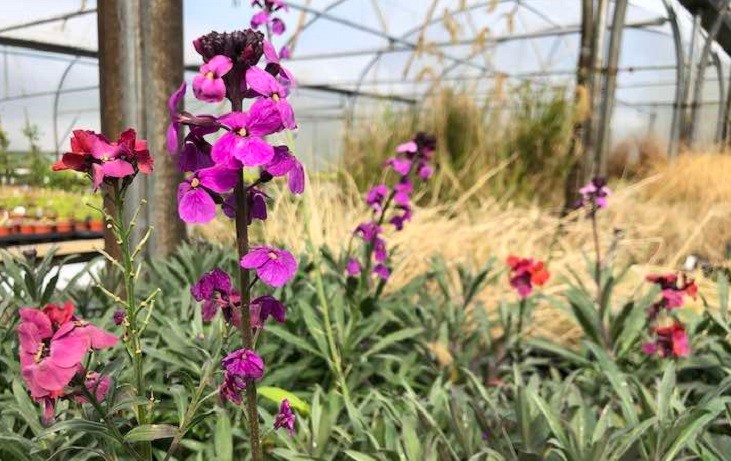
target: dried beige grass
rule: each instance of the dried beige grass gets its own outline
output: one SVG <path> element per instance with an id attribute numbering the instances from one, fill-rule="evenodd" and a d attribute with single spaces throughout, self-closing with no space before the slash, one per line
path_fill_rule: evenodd
<path id="1" fill-rule="evenodd" d="M 609 208 L 600 212 L 601 240 L 604 254 L 615 239 L 613 230 L 617 228 L 616 250 L 612 253 L 619 262 L 631 265 L 629 278 L 618 294 L 629 297 L 642 286 L 646 273 L 677 269 L 688 253 L 695 252 L 713 261 L 723 261 L 723 249 L 731 220 L 731 185 L 727 181 L 731 158 L 716 156 L 683 156 L 676 163 L 663 167 L 650 177 L 632 184 L 620 184 L 611 199 Z M 416 275 L 428 270 L 432 256 L 440 255 L 453 267 L 459 263 L 480 267 L 492 257 L 497 258 L 499 267 L 509 254 L 531 256 L 549 261 L 552 279 L 545 289 L 548 293 L 559 294 L 566 288 L 567 267 L 583 273 L 587 255 L 594 254 L 590 222 L 578 213 L 561 221 L 554 212 L 536 207 L 522 207 L 499 203 L 493 198 L 473 195 L 455 203 L 415 208 L 414 220 L 400 232 L 387 232 L 389 247 L 398 253 L 389 290 L 396 290 Z M 368 217 L 354 185 L 339 188 L 333 181 L 310 178 L 307 191 L 312 201 L 311 229 L 315 245 L 327 245 L 336 252 L 347 249 L 353 227 Z M 297 252 L 305 251 L 304 228 L 301 199 L 292 200 L 289 193 L 273 193 L 276 198 L 269 213 L 277 218 L 256 226 L 256 242 L 280 244 Z M 532 333 L 568 342 L 576 339 L 578 330 L 565 314 L 547 306 L 541 306 L 535 314 Z M 489 308 L 496 306 L 499 299 L 513 294 L 506 282 L 486 288 L 478 297 Z M 218 221 L 201 229 L 210 238 L 233 243 L 233 234 L 230 222 Z M 712 282 L 697 274 L 703 295 L 712 298 L 715 292 Z M 559 235 L 555 231 L 562 222 L 564 231 Z"/>

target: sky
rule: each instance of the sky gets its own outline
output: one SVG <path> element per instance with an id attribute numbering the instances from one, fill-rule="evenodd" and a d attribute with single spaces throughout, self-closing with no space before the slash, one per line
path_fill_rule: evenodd
<path id="1" fill-rule="evenodd" d="M 427 85 L 415 81 L 420 73 L 446 73 L 445 83 L 470 87 L 476 98 L 486 98 L 495 82 L 484 75 L 525 73 L 542 74 L 541 82 L 571 82 L 577 54 L 578 35 L 502 43 L 467 60 L 473 53 L 470 43 L 440 48 L 456 59 L 438 59 L 428 54 L 411 61 L 412 51 L 388 52 L 377 58 L 370 52 L 388 45 L 388 39 L 331 20 L 336 17 L 362 28 L 387 31 L 397 47 L 416 42 L 432 0 L 346 0 L 307 27 L 296 40 L 295 60 L 288 64 L 300 83 L 332 85 L 355 90 L 363 73 L 362 90 L 385 94 L 399 94 L 418 99 Z M 12 150 L 28 148 L 21 131 L 27 120 L 39 127 L 41 149 L 52 152 L 67 146 L 68 132 L 74 127 L 99 128 L 98 69 L 93 59 L 78 59 L 69 68 L 72 58 L 0 46 L 0 122 L 9 135 Z M 516 11 L 512 1 L 497 0 L 495 10 L 490 10 L 486 0 L 438 0 L 435 18 L 450 10 L 453 21 L 437 21 L 424 30 L 425 43 L 445 43 L 453 39 L 469 42 L 486 28 L 491 38 L 578 24 L 580 17 L 579 0 L 524 0 Z M 614 139 L 643 135 L 652 129 L 660 139 L 668 136 L 671 107 L 628 107 L 623 104 L 673 101 L 675 70 L 648 72 L 622 72 L 618 78 L 618 102 L 613 121 Z M 95 1 L 69 0 L 42 0 L 27 2 L 4 0 L 0 2 L 0 35 L 52 42 L 96 49 L 96 17 L 92 13 L 62 22 L 3 32 L 9 26 L 95 6 Z M 298 90 L 290 97 L 301 119 L 297 142 L 305 156 L 331 158 L 339 150 L 344 107 L 350 107 L 344 98 L 326 93 Z M 184 0 L 185 62 L 191 64 L 200 62 L 190 42 L 196 37 L 212 30 L 223 31 L 246 27 L 252 12 L 247 0 Z M 620 67 L 675 64 L 674 49 L 668 25 L 646 30 L 626 29 Z M 630 0 L 627 23 L 642 22 L 666 15 L 662 0 Z M 309 22 L 314 15 L 293 7 L 285 17 L 291 29 L 274 43 L 285 44 L 299 21 Z M 707 138 L 714 129 L 717 106 L 704 106 L 702 129 Z M 709 69 L 704 98 L 709 101 L 719 98 L 714 69 Z M 685 41 L 690 40 L 690 16 L 683 11 L 680 15 Z M 355 50 L 364 52 L 358 56 L 314 58 L 317 54 L 349 52 Z M 370 99 L 358 98 L 355 113 L 375 107 Z M 336 0 L 311 0 L 309 7 L 321 11 Z M 58 98 L 57 116 L 54 124 L 54 94 L 60 84 L 67 91 Z M 186 105 L 195 112 L 205 106 L 189 96 Z M 721 52 L 724 71 L 728 76 L 728 58 Z M 558 76 L 545 75 L 547 70 L 568 71 Z M 292 0 L 292 5 L 307 5 L 306 0 Z M 29 98 L 21 97 L 41 92 L 52 93 Z M 454 24 L 456 32 L 452 37 L 447 29 Z M 461 12 L 456 11 L 461 1 L 467 8 Z M 660 83 L 664 86 L 649 88 L 647 84 Z"/>

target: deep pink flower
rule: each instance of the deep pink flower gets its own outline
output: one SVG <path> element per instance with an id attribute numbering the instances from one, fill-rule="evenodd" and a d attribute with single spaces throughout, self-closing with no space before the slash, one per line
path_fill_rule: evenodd
<path id="1" fill-rule="evenodd" d="M 651 319 L 655 318 L 662 309 L 671 310 L 677 308 L 682 307 L 685 301 L 685 295 L 689 296 L 695 299 L 697 295 L 697 286 L 692 278 L 683 273 L 678 275 L 672 273 L 663 275 L 651 274 L 647 275 L 646 280 L 659 286 L 661 290 L 661 298 L 652 305 L 649 310 L 648 315 Z"/>
<path id="2" fill-rule="evenodd" d="M 229 128 L 229 132 L 220 137 L 214 144 L 211 153 L 212 158 L 217 164 L 231 168 L 262 166 L 268 163 L 274 158 L 274 148 L 263 140 L 262 137 L 279 131 L 282 127 L 281 118 L 274 102 L 268 99 L 258 99 L 250 108 L 248 112 L 232 112 L 219 118 L 220 123 Z"/>
<path id="3" fill-rule="evenodd" d="M 430 165 L 424 164 L 419 168 L 418 172 L 418 176 L 422 179 L 425 180 L 430 178 L 431 177 L 433 173 L 433 169 Z"/>
<path id="4" fill-rule="evenodd" d="M 178 110 L 179 104 L 184 98 L 187 86 L 185 80 L 176 91 L 172 93 L 168 101 L 169 116 L 171 121 L 167 130 L 167 141 L 166 146 L 169 153 L 176 154 L 178 149 L 178 135 L 180 123 L 179 124 Z"/>
<path id="5" fill-rule="evenodd" d="M 86 374 L 84 384 L 88 392 L 99 402 L 103 402 L 106 398 L 113 382 L 110 377 L 96 372 L 90 372 Z M 88 399 L 82 394 L 75 395 L 75 400 L 80 403 L 88 403 Z"/>
<path id="6" fill-rule="evenodd" d="M 245 379 L 252 379 L 257 380 L 261 379 L 264 373 L 264 363 L 260 356 L 251 350 L 243 349 L 239 349 L 229 354 L 222 360 L 222 364 L 225 370 L 234 377 Z"/>
<path id="7" fill-rule="evenodd" d="M 192 175 L 179 185 L 178 192 L 178 209 L 180 218 L 187 223 L 205 223 L 211 221 L 216 215 L 216 200 L 222 201 L 220 195 L 231 190 L 239 182 L 240 171 L 217 166 L 200 170 Z"/>
<path id="8" fill-rule="evenodd" d="M 249 253 L 242 257 L 240 263 L 241 267 L 245 269 L 252 269 L 256 271 L 258 277 L 266 284 L 275 287 L 280 287 L 287 283 L 295 274 L 297 270 L 297 263 L 292 254 L 287 251 L 265 246 L 252 248 Z"/>
<path id="9" fill-rule="evenodd" d="M 415 141 L 413 140 L 406 142 L 401 144 L 397 146 L 396 151 L 398 153 L 415 153 L 418 151 L 418 147 Z"/>
<path id="10" fill-rule="evenodd" d="M 193 91 L 196 98 L 203 101 L 213 103 L 222 101 L 226 95 L 226 87 L 222 77 L 228 73 L 233 68 L 233 62 L 228 56 L 218 55 L 212 58 L 200 67 L 200 73 L 193 79 Z"/>
<path id="11" fill-rule="evenodd" d="M 101 135 L 87 130 L 75 130 L 71 142 L 72 151 L 63 155 L 62 159 L 54 164 L 52 168 L 55 171 L 70 169 L 88 174 L 91 178 L 96 190 L 106 178 L 118 179 L 134 176 L 138 171 L 149 175 L 152 171 L 152 158 L 149 153 L 145 140 L 137 140 L 135 130 L 129 129 L 124 131 L 117 142 L 110 142 Z"/>
<path id="12" fill-rule="evenodd" d="M 655 342 L 648 343 L 643 346 L 643 352 L 648 355 L 652 355 L 656 354 L 663 358 L 670 357 L 678 358 L 687 356 L 691 353 L 687 333 L 683 325 L 675 319 L 670 325 L 661 327 L 657 326 L 652 329 L 655 335 Z"/>
<path id="13" fill-rule="evenodd" d="M 290 151 L 286 145 L 274 146 L 274 155 L 271 161 L 264 166 L 265 171 L 275 177 L 288 175 L 289 183 L 288 183 L 290 191 L 295 194 L 300 194 L 304 192 L 305 180 L 304 167 Z"/>
<path id="14" fill-rule="evenodd" d="M 286 129 L 295 129 L 296 127 L 293 110 L 286 98 L 288 94 L 287 88 L 283 85 L 272 75 L 259 67 L 253 66 L 248 69 L 246 73 L 246 81 L 250 89 L 262 96 L 271 100 L 274 104 L 281 118 L 282 124 Z"/>
<path id="15" fill-rule="evenodd" d="M 367 223 L 363 223 L 358 226 L 355 231 L 354 234 L 360 237 L 364 240 L 368 242 L 373 241 L 376 237 L 382 233 L 382 229 L 377 223 L 373 222 L 369 222 Z"/>
<path id="16" fill-rule="evenodd" d="M 21 374 L 32 395 L 36 399 L 47 397 L 55 398 L 63 394 L 65 388 L 80 368 L 83 357 L 92 349 L 103 349 L 113 346 L 118 340 L 116 336 L 101 330 L 89 323 L 71 316 L 69 319 L 65 310 L 52 305 L 46 307 L 51 316 L 38 309 L 24 308 L 19 311 L 21 321 L 17 329 L 19 335 Z M 62 323 L 54 322 L 51 317 L 55 320 L 67 320 Z"/>
<path id="17" fill-rule="evenodd" d="M 287 399 L 283 399 L 279 411 L 275 418 L 273 425 L 274 429 L 285 428 L 289 432 L 290 436 L 294 436 L 295 432 L 294 428 L 295 424 L 295 415 L 292 410 L 289 402 Z"/>
<path id="18" fill-rule="evenodd" d="M 510 280 L 510 284 L 517 292 L 521 298 L 527 297 L 532 291 L 534 285 L 542 286 L 548 281 L 550 274 L 544 267 L 544 263 L 540 261 L 535 261 L 531 258 L 520 258 L 512 255 L 507 258 L 507 264 L 511 267 Z"/>

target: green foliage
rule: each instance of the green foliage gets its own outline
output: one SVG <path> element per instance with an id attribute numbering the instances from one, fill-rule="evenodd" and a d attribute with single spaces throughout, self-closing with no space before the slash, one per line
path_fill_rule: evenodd
<path id="1" fill-rule="evenodd" d="M 329 459 L 376 460 L 624 460 L 723 459 L 731 446 L 729 423 L 731 349 L 725 339 L 731 330 L 727 281 L 719 277 L 719 302 L 689 324 L 694 355 L 677 361 L 648 358 L 640 351 L 646 325 L 644 312 L 657 293 L 653 290 L 625 299 L 617 294 L 624 275 L 605 267 L 599 304 L 596 288 L 575 279 L 563 295 L 544 299 L 574 315 L 585 332 L 580 346 L 572 348 L 542 340 L 527 340 L 518 352 L 515 337 L 518 303 L 506 301 L 492 310 L 476 296 L 487 286 L 506 281 L 494 260 L 475 270 L 435 258 L 430 269 L 394 292 L 375 289 L 362 299 L 344 274 L 345 261 L 323 247 L 301 258 L 297 278 L 276 294 L 288 305 L 286 324 L 270 324 L 260 335 L 257 349 L 267 362 L 267 371 L 260 385 L 260 414 L 265 430 L 262 443 L 270 459 L 295 460 Z M 188 288 L 202 273 L 216 266 L 230 271 L 236 264 L 235 252 L 196 241 L 183 247 L 170 259 L 150 262 L 139 282 L 139 292 L 161 289 L 143 345 L 151 361 L 144 366 L 154 403 L 121 387 L 98 408 L 68 402 L 63 408 L 54 427 L 42 427 L 37 404 L 30 399 L 19 378 L 13 335 L 2 345 L 6 363 L 0 376 L 0 453 L 10 459 L 82 459 L 123 452 L 123 446 L 149 440 L 154 458 L 163 459 L 173 443 L 177 448 L 170 460 L 246 459 L 248 447 L 244 411 L 234 405 L 218 405 L 219 362 L 234 332 L 218 317 L 206 324 Z M 78 288 L 48 288 L 55 265 L 45 260 L 35 263 L 14 258 L 1 284 L 15 307 L 48 299 L 79 298 Z M 297 435 L 268 430 L 283 397 L 289 398 L 297 415 Z M 110 308 L 104 296 L 89 295 L 86 315 L 109 326 Z M 151 423 L 131 429 L 119 415 L 141 405 L 151 409 Z M 105 286 L 115 286 L 114 275 L 103 272 Z M 114 376 L 116 365 L 112 359 L 107 371 Z"/>

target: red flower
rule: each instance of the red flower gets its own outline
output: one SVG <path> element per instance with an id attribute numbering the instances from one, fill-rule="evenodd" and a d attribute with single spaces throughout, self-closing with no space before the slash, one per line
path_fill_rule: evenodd
<path id="1" fill-rule="evenodd" d="M 84 130 L 75 130 L 71 139 L 71 151 L 64 154 L 61 160 L 55 163 L 51 168 L 55 171 L 70 169 L 88 174 L 92 179 L 95 190 L 105 180 L 113 181 L 117 178 L 124 178 L 133 177 L 138 173 L 151 174 L 153 166 L 153 161 L 148 149 L 146 140 L 136 140 L 136 132 L 132 129 L 128 129 L 121 134 L 118 142 L 110 142 L 103 136 L 92 131 Z"/>
<path id="2" fill-rule="evenodd" d="M 516 289 L 520 297 L 525 298 L 532 292 L 534 285 L 541 286 L 548 281 L 550 274 L 542 261 L 536 261 L 531 258 L 522 258 L 511 255 L 505 260 L 511 269 L 510 278 L 510 283 L 512 287 Z"/>
<path id="3" fill-rule="evenodd" d="M 660 287 L 662 297 L 651 306 L 649 314 L 649 318 L 655 318 L 661 309 L 671 310 L 677 308 L 682 307 L 686 295 L 696 299 L 698 289 L 697 286 L 692 278 L 682 273 L 678 274 L 671 273 L 662 275 L 654 274 L 647 275 L 646 279 Z"/>
<path id="4" fill-rule="evenodd" d="M 652 355 L 656 354 L 664 358 L 673 356 L 675 358 L 688 356 L 690 352 L 689 340 L 684 326 L 679 321 L 675 320 L 670 325 L 664 326 L 657 326 L 653 328 L 655 336 L 655 341 L 644 345 L 643 350 L 644 354 Z"/>

